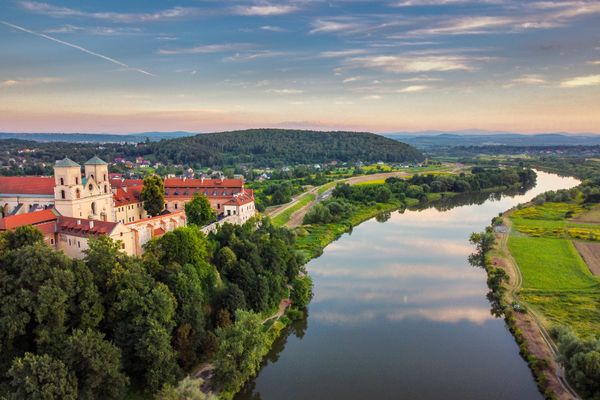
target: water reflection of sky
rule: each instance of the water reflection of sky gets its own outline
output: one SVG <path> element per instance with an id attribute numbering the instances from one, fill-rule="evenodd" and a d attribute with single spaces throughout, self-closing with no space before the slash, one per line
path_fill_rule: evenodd
<path id="1" fill-rule="evenodd" d="M 311 305 L 311 319 L 315 322 L 338 324 L 355 324 L 371 321 L 399 322 L 412 318 L 451 323 L 465 320 L 477 324 L 493 319 L 489 311 L 489 304 L 486 299 L 485 273 L 468 265 L 465 258 L 474 250 L 467 240 L 472 231 L 483 229 L 496 214 L 548 190 L 569 187 L 578 184 L 575 179 L 562 178 L 539 172 L 538 186 L 524 195 L 506 197 L 477 206 L 460 206 L 447 211 L 439 211 L 433 208 L 416 211 L 394 212 L 385 224 L 371 220 L 327 248 L 323 256 L 311 262 L 308 268 L 315 282 L 315 297 Z"/>
<path id="2" fill-rule="evenodd" d="M 432 208 L 419 211 L 393 212 L 388 222 L 367 221 L 326 248 L 322 256 L 310 262 L 307 267 L 315 283 L 315 296 L 309 308 L 308 327 L 304 335 L 283 338 L 273 363 L 268 364 L 237 399 L 241 400 L 296 399 L 446 399 L 542 399 L 525 364 L 518 354 L 518 348 L 501 320 L 491 317 L 484 271 L 470 266 L 466 257 L 474 250 L 467 240 L 471 232 L 482 230 L 498 213 L 548 190 L 575 186 L 577 181 L 540 173 L 537 187 L 525 195 L 440 211 Z"/>

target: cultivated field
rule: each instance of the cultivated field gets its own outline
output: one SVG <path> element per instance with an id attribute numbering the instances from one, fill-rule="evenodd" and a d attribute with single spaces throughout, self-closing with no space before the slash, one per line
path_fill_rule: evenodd
<path id="1" fill-rule="evenodd" d="M 600 276 L 600 243 L 585 242 L 579 241 L 575 241 L 574 245 L 592 273 L 596 276 Z"/>
<path id="2" fill-rule="evenodd" d="M 584 209 L 575 204 L 557 203 L 547 203 L 540 206 L 531 206 L 514 212 L 511 217 L 513 227 L 508 242 L 508 247 L 518 266 L 522 277 L 522 283 L 518 298 L 536 313 L 547 328 L 558 325 L 569 325 L 580 335 L 585 336 L 600 331 L 600 278 L 592 274 L 586 262 L 600 266 L 600 238 L 600 225 L 590 224 L 591 220 L 571 219 L 585 215 Z"/>

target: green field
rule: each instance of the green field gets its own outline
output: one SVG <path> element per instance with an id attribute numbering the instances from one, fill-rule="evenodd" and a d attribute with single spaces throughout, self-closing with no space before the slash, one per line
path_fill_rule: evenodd
<path id="1" fill-rule="evenodd" d="M 508 241 L 508 248 L 515 259 L 522 274 L 522 287 L 519 293 L 520 300 L 535 311 L 547 328 L 560 325 L 569 325 L 581 336 L 586 336 L 600 332 L 600 277 L 594 277 L 574 246 L 571 239 L 578 238 L 597 240 L 594 232 L 600 232 L 600 226 L 592 224 L 580 224 L 566 218 L 567 215 L 579 215 L 583 209 L 576 204 L 556 203 L 547 203 L 540 206 L 534 206 L 515 211 L 511 217 L 513 228 Z"/>
<path id="2" fill-rule="evenodd" d="M 541 238 L 536 238 L 525 236 L 512 235 L 509 240 L 509 250 L 517 261 L 523 277 L 522 289 L 553 290 L 586 289 L 597 286 L 599 282 L 591 273 L 570 240 L 563 239 Z"/>
<path id="3" fill-rule="evenodd" d="M 313 201 L 314 201 L 316 197 L 313 193 L 309 193 L 300 198 L 297 203 L 287 209 L 283 212 L 279 214 L 272 219 L 272 223 L 276 226 L 282 226 L 286 224 L 294 213 Z"/>

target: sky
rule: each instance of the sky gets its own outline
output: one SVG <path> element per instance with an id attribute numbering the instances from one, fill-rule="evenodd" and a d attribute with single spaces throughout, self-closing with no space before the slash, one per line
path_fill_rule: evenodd
<path id="1" fill-rule="evenodd" d="M 357 130 L 379 132 L 479 129 L 521 132 L 600 132 L 600 1 L 424 0 L 302 0 L 266 1 L 256 0 L 136 1 L 130 0 L 62 1 L 0 0 L 0 132 L 130 132 L 183 130 L 201 132 L 262 127 Z"/>

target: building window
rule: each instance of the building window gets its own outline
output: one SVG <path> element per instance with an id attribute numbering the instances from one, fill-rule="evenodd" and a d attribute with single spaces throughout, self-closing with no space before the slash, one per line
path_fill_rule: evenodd
<path id="1" fill-rule="evenodd" d="M 108 193 L 108 190 L 107 185 L 104 185 L 104 193 Z"/>
<path id="2" fill-rule="evenodd" d="M 177 209 L 178 209 L 178 204 L 176 203 L 174 203 L 174 208 Z"/>
<path id="3" fill-rule="evenodd" d="M 91 205 L 92 214 L 94 214 L 95 216 L 96 212 L 96 206 L 95 202 L 92 202 Z"/>
<path id="4" fill-rule="evenodd" d="M 93 185 L 91 184 L 90 183 L 88 187 L 89 191 L 92 191 L 93 189 Z"/>
<path id="5" fill-rule="evenodd" d="M 80 190 L 78 189 L 76 189 L 76 198 L 79 199 L 80 197 Z"/>
<path id="6" fill-rule="evenodd" d="M 54 239 L 51 238 L 50 240 L 50 244 L 52 244 L 53 246 L 54 242 Z"/>
<path id="7" fill-rule="evenodd" d="M 79 182 L 79 177 L 75 177 L 75 182 L 78 186 Z"/>
<path id="8" fill-rule="evenodd" d="M 63 190 L 61 190 L 61 199 L 65 199 L 66 197 L 65 191 Z"/>
<path id="9" fill-rule="evenodd" d="M 60 185 L 64 185 L 64 178 L 61 177 L 60 180 Z"/>
<path id="10" fill-rule="evenodd" d="M 81 244 L 79 240 L 77 243 L 78 244 L 78 248 L 81 248 Z"/>
<path id="11" fill-rule="evenodd" d="M 105 173 L 103 176 L 103 180 L 106 181 L 107 180 L 106 175 Z"/>

